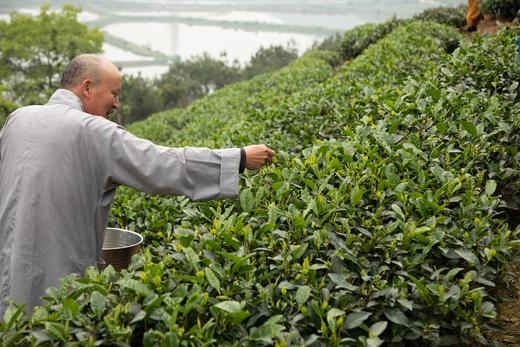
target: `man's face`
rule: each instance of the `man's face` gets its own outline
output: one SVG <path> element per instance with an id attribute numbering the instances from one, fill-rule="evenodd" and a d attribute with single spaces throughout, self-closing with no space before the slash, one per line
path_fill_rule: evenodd
<path id="1" fill-rule="evenodd" d="M 121 87 L 121 79 L 119 71 L 111 69 L 104 73 L 102 80 L 98 83 L 91 83 L 89 86 L 89 96 L 84 105 L 85 111 L 91 114 L 101 116 L 106 118 L 113 110 L 120 107 L 119 98 Z"/>

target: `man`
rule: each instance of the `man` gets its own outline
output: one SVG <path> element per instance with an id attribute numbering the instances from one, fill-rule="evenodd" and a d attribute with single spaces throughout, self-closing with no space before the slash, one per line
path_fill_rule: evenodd
<path id="1" fill-rule="evenodd" d="M 121 80 L 120 72 L 112 63 L 99 56 L 86 54 L 73 59 L 62 75 L 61 88 L 53 94 L 46 105 L 29 106 L 18 109 L 11 114 L 0 134 L 0 318 L 10 299 L 27 305 L 27 310 L 39 304 L 46 288 L 58 285 L 61 277 L 70 273 L 82 274 L 88 266 L 96 265 L 99 260 L 110 207 L 117 186 L 123 184 L 145 192 L 160 194 L 183 195 L 195 200 L 234 197 L 238 194 L 238 176 L 244 168 L 257 169 L 273 159 L 274 152 L 264 145 L 215 150 L 200 148 L 175 149 L 159 146 L 134 136 L 118 125 L 106 119 L 107 115 L 119 107 Z"/>

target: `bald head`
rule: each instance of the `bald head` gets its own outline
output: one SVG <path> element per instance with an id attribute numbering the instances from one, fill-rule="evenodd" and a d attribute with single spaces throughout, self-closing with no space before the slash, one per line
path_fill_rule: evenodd
<path id="1" fill-rule="evenodd" d="M 62 75 L 61 84 L 63 88 L 68 90 L 75 94 L 80 99 L 84 111 L 91 114 L 106 117 L 115 109 L 119 108 L 119 98 L 121 86 L 121 73 L 115 65 L 105 58 L 94 54 L 83 54 L 74 58 L 66 68 Z"/>
<path id="2" fill-rule="evenodd" d="M 93 83 L 100 83 L 107 72 L 112 72 L 118 69 L 108 60 L 101 56 L 93 54 L 83 54 L 74 58 L 69 64 L 64 71 L 61 78 L 61 87 L 68 89 L 78 86 L 83 80 L 88 79 L 92 80 Z"/>

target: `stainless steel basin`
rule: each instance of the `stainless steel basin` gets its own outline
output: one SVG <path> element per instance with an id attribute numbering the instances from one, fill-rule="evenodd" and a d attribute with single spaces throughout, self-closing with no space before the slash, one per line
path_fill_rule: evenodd
<path id="1" fill-rule="evenodd" d="M 110 264 L 118 271 L 127 268 L 133 255 L 137 253 L 144 238 L 139 234 L 135 232 L 123 229 L 113 228 L 107 228 L 105 234 L 101 257 L 104 261 L 104 263 L 98 265 L 98 268 L 103 269 Z"/>

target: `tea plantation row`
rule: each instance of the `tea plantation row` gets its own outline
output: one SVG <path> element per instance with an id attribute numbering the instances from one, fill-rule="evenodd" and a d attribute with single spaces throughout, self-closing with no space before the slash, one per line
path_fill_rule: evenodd
<path id="1" fill-rule="evenodd" d="M 146 250 L 136 258 L 128 271 L 117 273 L 110 268 L 101 273 L 92 269 L 82 278 L 70 275 L 56 288 L 48 290 L 49 304 L 28 316 L 14 304 L 0 329 L 0 337 L 6 345 L 52 344 L 177 346 L 202 345 L 343 345 L 347 346 L 414 345 L 473 345 L 490 343 L 481 332 L 496 316 L 495 298 L 491 294 L 519 240 L 513 217 L 518 213 L 520 98 L 518 94 L 520 70 L 514 41 L 520 30 L 504 30 L 495 36 L 477 37 L 465 43 L 454 29 L 433 23 L 401 22 L 384 31 L 382 26 L 364 27 L 365 32 L 377 36 L 362 53 L 335 70 L 330 65 L 338 58 L 328 52 L 311 52 L 281 71 L 225 88 L 184 110 L 164 112 L 130 128 L 135 133 L 166 145 L 238 146 L 263 141 L 279 151 L 276 163 L 256 174 L 246 173 L 238 201 L 191 202 L 183 198 L 148 196 L 129 189 L 120 189 L 110 222 L 142 232 L 146 237 Z"/>

